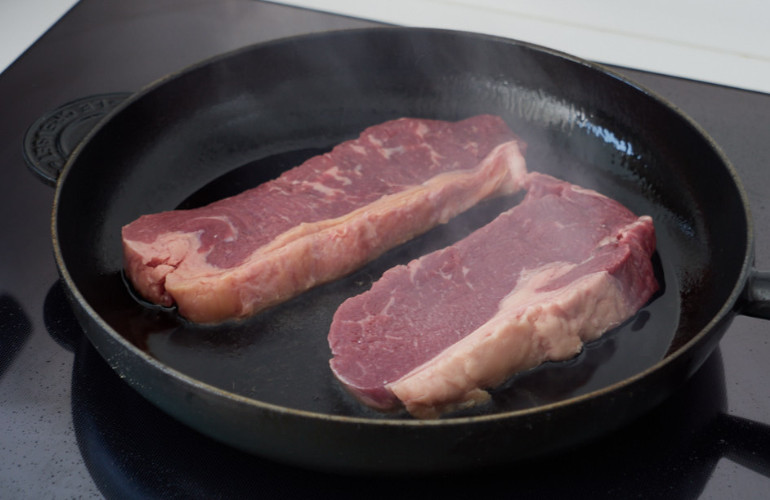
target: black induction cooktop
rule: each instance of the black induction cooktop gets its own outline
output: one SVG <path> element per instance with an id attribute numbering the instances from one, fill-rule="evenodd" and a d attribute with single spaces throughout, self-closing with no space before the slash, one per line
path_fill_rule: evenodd
<path id="1" fill-rule="evenodd" d="M 559 455 L 502 469 L 428 477 L 364 477 L 327 474 L 275 463 L 221 445 L 177 422 L 147 402 L 113 372 L 85 338 L 65 298 L 52 255 L 50 217 L 54 189 L 26 167 L 23 149 L 25 130 L 39 118 L 64 103 L 95 94 L 135 91 L 164 75 L 210 56 L 257 42 L 308 32 L 375 25 L 366 21 L 250 0 L 176 0 L 119 2 L 81 1 L 0 76 L 0 497 L 5 498 L 315 498 L 393 498 L 465 496 L 476 495 L 488 498 L 764 498 L 770 490 L 770 392 L 766 382 L 770 369 L 770 322 L 737 316 L 715 352 L 682 389 L 649 414 L 624 429 Z M 733 163 L 747 190 L 756 228 L 756 267 L 770 270 L 770 95 L 728 88 L 622 68 L 614 68 L 670 100 L 704 127 Z"/>

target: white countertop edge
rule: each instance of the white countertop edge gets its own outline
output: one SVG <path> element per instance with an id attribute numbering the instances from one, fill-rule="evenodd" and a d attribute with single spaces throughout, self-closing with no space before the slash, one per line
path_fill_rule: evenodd
<path id="1" fill-rule="evenodd" d="M 0 75 L 41 36 L 77 3 L 77 0 L 0 0 Z"/>

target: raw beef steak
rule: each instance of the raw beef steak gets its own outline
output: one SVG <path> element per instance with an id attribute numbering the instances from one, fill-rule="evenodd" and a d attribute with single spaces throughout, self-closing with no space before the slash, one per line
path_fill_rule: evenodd
<path id="1" fill-rule="evenodd" d="M 147 300 L 167 307 L 176 304 L 181 315 L 195 322 L 210 323 L 246 317 L 294 296 L 318 284 L 339 278 L 397 245 L 449 219 L 487 197 L 517 191 L 526 171 L 521 144 L 500 117 L 481 115 L 457 122 L 402 118 L 368 128 L 357 139 L 341 143 L 330 152 L 310 159 L 273 180 L 240 194 L 197 209 L 172 211 L 143 216 L 122 229 L 125 271 L 135 289 Z"/>
<path id="2" fill-rule="evenodd" d="M 632 316 L 658 290 L 650 258 L 656 246 L 651 217 L 638 217 L 620 204 L 597 193 L 542 174 L 530 173 L 523 186 L 529 190 L 523 201 L 456 244 L 387 271 L 368 291 L 343 302 L 334 317 L 328 337 L 333 356 L 330 365 L 337 378 L 364 403 L 384 411 L 405 407 L 414 417 L 429 418 L 487 400 L 490 395 L 484 390 L 498 386 L 514 373 L 535 367 L 546 360 L 565 360 L 581 352 L 583 343 L 595 339 Z"/>

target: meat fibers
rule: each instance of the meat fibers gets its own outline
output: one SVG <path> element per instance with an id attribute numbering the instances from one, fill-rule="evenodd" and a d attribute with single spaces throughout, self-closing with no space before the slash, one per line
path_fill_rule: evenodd
<path id="1" fill-rule="evenodd" d="M 398 119 L 368 128 L 357 138 L 343 143 L 272 180 L 240 194 L 200 208 L 164 212 L 140 217 L 122 229 L 125 273 L 136 291 L 146 300 L 164 306 L 176 306 L 180 314 L 193 322 L 214 323 L 247 317 L 293 297 L 314 286 L 341 277 L 400 244 L 461 213 L 485 198 L 517 191 L 526 173 L 522 144 L 500 117 L 480 115 L 457 122 L 408 118 Z"/>
<path id="2" fill-rule="evenodd" d="M 528 192 L 523 201 L 459 242 L 387 271 L 368 291 L 345 301 L 337 310 L 330 329 L 331 367 L 338 380 L 362 402 L 384 412 L 404 408 L 415 417 L 430 418 L 488 400 L 489 391 L 516 373 L 549 361 L 565 360 L 576 356 L 585 344 L 633 316 L 658 289 L 651 261 L 656 241 L 651 217 L 638 217 L 621 204 L 598 193 L 542 174 L 530 173 L 523 182 Z"/>

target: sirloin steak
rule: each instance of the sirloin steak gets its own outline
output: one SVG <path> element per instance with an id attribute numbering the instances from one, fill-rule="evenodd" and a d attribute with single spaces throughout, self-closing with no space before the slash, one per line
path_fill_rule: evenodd
<path id="1" fill-rule="evenodd" d="M 125 273 L 136 291 L 148 301 L 165 306 L 176 305 L 180 314 L 193 322 L 213 323 L 246 317 L 290 298 L 314 286 L 345 275 L 393 247 L 461 213 L 486 197 L 515 192 L 526 174 L 522 144 L 499 116 L 481 115 L 457 122 L 404 118 L 367 128 L 356 140 L 347 141 L 268 182 L 240 194 L 199 208 L 145 215 L 122 228 Z"/>
<path id="2" fill-rule="evenodd" d="M 363 402 L 379 410 L 394 410 L 403 406 L 414 416 L 427 419 L 489 399 L 486 389 L 498 386 L 514 373 L 532 368 L 548 360 L 565 360 L 578 354 L 584 344 L 626 320 L 645 304 L 658 288 L 651 263 L 656 241 L 651 217 L 637 217 L 622 205 L 602 195 L 542 174 L 530 173 L 524 183 L 529 192 L 522 202 L 459 242 L 387 271 L 368 291 L 345 301 L 335 314 L 328 338 L 332 353 L 331 368 L 343 385 Z"/>

